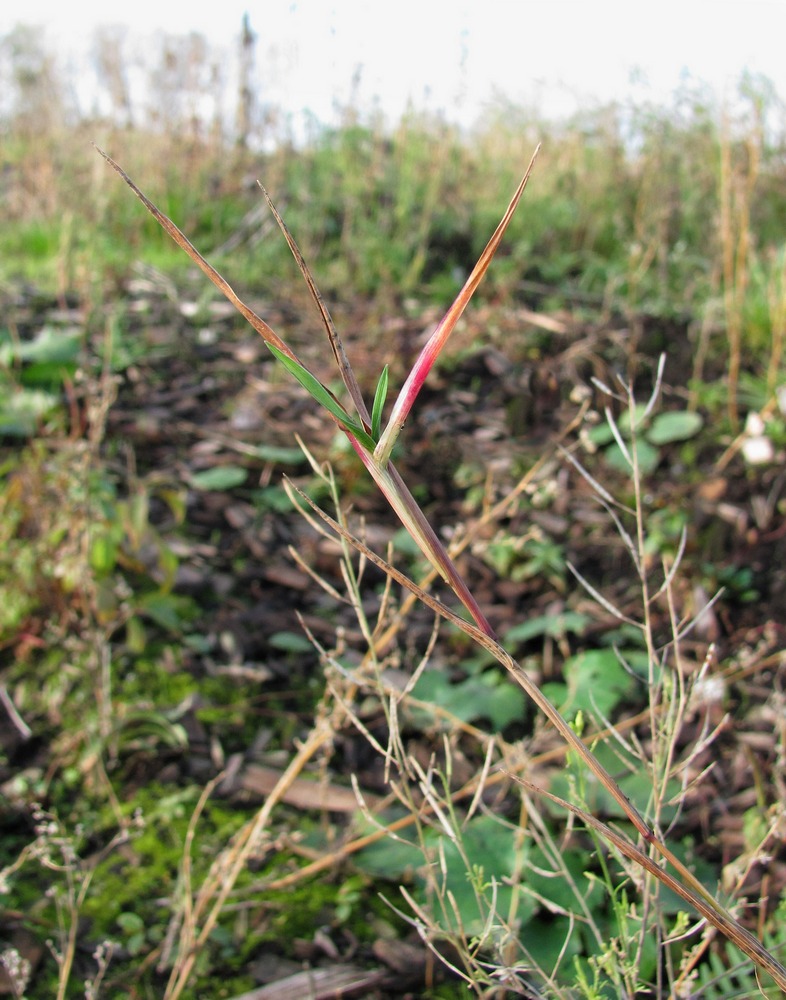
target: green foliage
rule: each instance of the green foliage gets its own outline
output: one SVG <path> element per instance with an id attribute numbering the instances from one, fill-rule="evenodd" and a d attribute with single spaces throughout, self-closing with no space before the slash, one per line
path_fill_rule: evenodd
<path id="1" fill-rule="evenodd" d="M 373 451 L 376 442 L 365 430 L 357 420 L 349 417 L 346 410 L 341 406 L 329 390 L 318 381 L 305 367 L 294 361 L 272 344 L 265 344 L 271 352 L 310 394 L 316 402 L 336 418 L 340 426 L 344 427 L 367 448 Z"/>
<path id="2" fill-rule="evenodd" d="M 563 584 L 567 569 L 563 545 L 543 531 L 536 529 L 522 536 L 516 535 L 502 530 L 484 547 L 483 558 L 500 576 L 518 581 L 540 578 L 548 581 L 559 590 L 563 590 Z"/>
<path id="3" fill-rule="evenodd" d="M 269 642 L 272 648 L 285 652 L 295 654 L 313 652 L 314 647 L 307 637 L 301 633 L 296 633 L 284 631 L 280 631 L 271 635 Z"/>
<path id="4" fill-rule="evenodd" d="M 589 616 L 582 612 L 563 611 L 552 614 L 532 617 L 513 627 L 506 632 L 504 637 L 505 645 L 509 648 L 543 636 L 560 639 L 570 634 L 581 636 L 590 622 Z"/>
<path id="5" fill-rule="evenodd" d="M 525 713 L 525 700 L 523 692 L 510 686 L 505 677 L 497 670 L 489 670 L 458 682 L 452 683 L 443 671 L 427 669 L 422 673 L 412 692 L 413 697 L 442 709 L 465 722 L 483 719 L 489 720 L 495 730 L 501 730 L 513 722 L 523 720 Z M 421 706 L 416 713 L 419 717 L 435 718 L 427 707 Z"/>
<path id="6" fill-rule="evenodd" d="M 253 168 L 286 212 L 287 220 L 326 293 L 342 299 L 373 294 L 387 306 L 393 298 L 425 293 L 442 303 L 455 291 L 496 223 L 500 201 L 514 189 L 517 176 L 537 140 L 543 141 L 546 167 L 528 194 L 526 211 L 512 221 L 504 251 L 480 294 L 517 290 L 523 278 L 549 289 L 547 302 L 559 303 L 567 292 L 602 299 L 627 315 L 698 316 L 719 292 L 712 270 L 718 251 L 718 151 L 722 141 L 719 109 L 707 95 L 686 85 L 668 107 L 598 108 L 557 124 L 505 104 L 493 109 L 468 138 L 446 123 L 412 113 L 390 129 L 374 118 L 328 129 L 316 123 L 296 148 L 288 135 Z M 123 272 L 138 255 L 171 273 L 182 273 L 187 262 L 161 231 L 117 185 L 96 190 L 93 172 L 84 151 L 95 128 L 77 125 L 48 143 L 34 142 L 19 121 L 20 134 L 11 126 L 5 147 L 12 193 L 26 177 L 24 204 L 36 208 L 10 220 L 3 233 L 2 278 L 35 261 L 37 277 L 48 271 L 51 280 L 90 271 L 112 275 Z M 243 247 L 230 258 L 234 275 L 273 286 L 293 268 L 282 239 L 254 240 L 259 191 L 242 183 L 248 168 L 241 152 L 195 136 L 185 144 L 178 129 L 172 136 L 111 128 L 106 147 L 164 210 L 208 253 L 224 244 Z M 757 236 L 746 303 L 745 347 L 765 365 L 761 350 L 771 333 L 772 302 L 782 273 L 783 229 L 781 136 L 764 135 L 758 183 L 751 194 L 751 217 Z M 764 116 L 777 105 L 777 97 L 762 84 L 760 93 L 743 81 L 739 88 L 740 105 Z M 734 162 L 747 155 L 743 131 L 731 139 Z"/>
<path id="7" fill-rule="evenodd" d="M 240 466 L 225 464 L 208 469 L 200 472 L 192 473 L 189 479 L 192 486 L 201 490 L 223 491 L 232 489 L 243 484 L 248 477 L 248 470 Z"/>
<path id="8" fill-rule="evenodd" d="M 647 536 L 645 540 L 645 550 L 648 555 L 662 558 L 664 555 L 675 556 L 679 549 L 681 540 L 688 526 L 689 520 L 689 513 L 683 508 L 676 509 L 668 506 L 649 512 L 647 523 Z"/>
<path id="9" fill-rule="evenodd" d="M 45 325 L 32 340 L 20 341 L 7 330 L 0 329 L 0 436 L 29 437 L 44 426 L 47 421 L 58 414 L 61 400 L 59 394 L 65 380 L 73 377 L 82 348 L 84 336 L 82 330 L 60 329 Z"/>
<path id="10" fill-rule="evenodd" d="M 722 588 L 729 598 L 748 604 L 756 602 L 761 595 L 755 585 L 755 578 L 752 570 L 748 565 L 729 565 L 716 566 L 706 565 L 705 570 L 708 579 L 715 590 Z"/>
<path id="11" fill-rule="evenodd" d="M 635 678 L 631 675 L 629 667 L 623 664 L 620 654 L 612 649 L 585 650 L 569 658 L 563 666 L 563 681 L 559 683 L 548 683 L 543 686 L 544 693 L 559 707 L 562 715 L 571 719 L 578 713 L 597 716 L 601 719 L 608 718 L 621 701 L 632 694 L 635 689 Z"/>
<path id="12" fill-rule="evenodd" d="M 741 951 L 734 944 L 718 940 L 709 951 L 708 961 L 699 967 L 695 975 L 695 984 L 702 998 L 709 1000 L 726 1000 L 730 998 L 745 998 L 762 996 L 767 1000 L 775 1000 L 783 994 L 767 974 L 754 970 Z M 782 898 L 767 921 L 762 943 L 774 954 L 781 956 L 786 948 L 786 898 Z"/>
<path id="13" fill-rule="evenodd" d="M 541 969 L 561 969 L 558 978 L 564 983 L 573 981 L 569 961 L 589 945 L 589 939 L 577 932 L 566 914 L 575 910 L 577 891 L 594 919 L 603 921 L 605 893 L 598 881 L 586 879 L 586 854 L 579 850 L 562 850 L 557 867 L 554 857 L 522 836 L 522 830 L 491 815 L 474 817 L 448 836 L 443 828 L 426 828 L 421 844 L 399 840 L 381 842 L 363 850 L 355 860 L 361 869 L 399 884 L 402 880 L 412 883 L 415 899 L 423 906 L 439 909 L 442 930 L 484 937 L 484 946 L 490 949 L 506 940 L 508 921 L 515 923 L 527 953 L 533 956 Z M 520 873 L 512 884 L 511 872 Z"/>
<path id="14" fill-rule="evenodd" d="M 4 398 L 0 406 L 0 435 L 25 438 L 30 437 L 40 429 L 48 419 L 57 413 L 60 402 L 59 396 L 39 389 L 24 388 L 10 384 L 0 376 L 0 391 L 4 392 Z"/>
<path id="15" fill-rule="evenodd" d="M 608 772 L 613 774 L 620 788 L 642 815 L 648 815 L 652 805 L 653 786 L 650 768 L 628 747 L 613 745 L 607 742 L 599 742 L 592 747 L 595 755 Z M 583 802 L 586 809 L 594 815 L 624 820 L 624 814 L 620 805 L 599 782 L 584 780 L 581 765 L 577 764 L 573 755 L 569 755 L 570 769 L 557 774 L 553 780 L 550 790 L 562 798 L 575 801 L 577 797 Z M 676 815 L 678 806 L 669 799 L 669 804 L 661 806 L 661 816 L 666 823 Z M 679 798 L 680 784 L 675 778 L 668 781 L 668 796 Z M 669 911 L 672 904 L 676 907 L 681 906 L 677 896 L 670 897 Z M 707 866 L 704 870 L 711 880 L 711 867 Z"/>
<path id="16" fill-rule="evenodd" d="M 388 380 L 389 366 L 385 365 L 381 374 L 376 388 L 373 402 L 371 430 L 371 435 L 374 441 L 378 441 L 381 433 L 383 409 L 385 404 L 388 390 Z"/>
<path id="17" fill-rule="evenodd" d="M 68 466 L 71 458 L 66 452 L 49 456 L 45 447 L 36 444 L 7 461 L 3 468 L 2 489 L 0 493 L 0 638 L 7 643 L 33 614 L 56 615 L 70 593 L 86 584 L 78 550 L 78 537 L 84 525 L 76 522 L 73 513 L 73 505 L 83 497 L 82 483 L 74 480 L 74 470 Z"/>
<path id="18" fill-rule="evenodd" d="M 704 422 L 701 414 L 691 411 L 675 411 L 659 412 L 651 419 L 647 418 L 645 405 L 638 405 L 634 414 L 627 410 L 614 422 L 618 435 L 610 422 L 600 424 L 589 431 L 588 438 L 594 445 L 603 449 L 604 456 L 610 465 L 622 472 L 630 473 L 632 452 L 634 447 L 639 471 L 645 475 L 652 473 L 661 460 L 663 446 L 688 440 L 696 436 L 703 427 Z"/>

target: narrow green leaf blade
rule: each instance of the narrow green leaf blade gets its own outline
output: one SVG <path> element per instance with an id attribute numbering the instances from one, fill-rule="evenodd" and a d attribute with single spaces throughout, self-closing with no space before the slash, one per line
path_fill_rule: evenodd
<path id="1" fill-rule="evenodd" d="M 344 428 L 355 437 L 367 448 L 373 451 L 376 443 L 373 439 L 361 425 L 352 420 L 344 409 L 322 383 L 307 369 L 275 347 L 270 342 L 266 342 L 268 348 L 272 353 L 309 393 L 312 397 L 330 413 L 339 423 Z"/>
<path id="2" fill-rule="evenodd" d="M 195 473 L 190 478 L 190 483 L 196 489 L 208 491 L 222 491 L 229 490 L 244 483 L 248 476 L 248 470 L 238 466 L 229 464 L 217 466 Z"/>
<path id="3" fill-rule="evenodd" d="M 389 366 L 385 365 L 380 376 L 375 393 L 372 410 L 371 433 L 372 438 L 376 441 L 378 440 L 381 432 L 381 423 L 383 410 L 388 391 L 389 375 Z"/>

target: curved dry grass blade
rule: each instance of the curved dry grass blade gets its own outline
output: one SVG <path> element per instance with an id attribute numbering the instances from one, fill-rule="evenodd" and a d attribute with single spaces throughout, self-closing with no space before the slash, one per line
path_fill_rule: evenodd
<path id="1" fill-rule="evenodd" d="M 370 416 L 359 386 L 332 318 L 306 262 L 294 238 L 277 210 L 264 186 L 258 182 L 269 208 L 284 236 L 321 316 L 343 382 L 354 404 L 361 421 L 370 428 Z"/>
<path id="2" fill-rule="evenodd" d="M 585 578 L 569 560 L 566 560 L 565 564 L 570 571 L 587 592 L 606 610 L 614 617 L 641 631 L 641 624 L 634 619 L 626 615 L 613 604 Z"/>
<path id="3" fill-rule="evenodd" d="M 93 144 L 96 150 L 119 175 L 151 214 L 178 246 L 180 246 L 250 324 L 265 340 L 291 359 L 299 361 L 294 353 L 268 325 L 240 299 L 228 283 L 197 250 L 177 226 L 150 201 L 115 161 L 97 145 Z"/>

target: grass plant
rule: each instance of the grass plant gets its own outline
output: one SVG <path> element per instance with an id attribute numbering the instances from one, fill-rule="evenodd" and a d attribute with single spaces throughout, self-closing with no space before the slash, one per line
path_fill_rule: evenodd
<path id="1" fill-rule="evenodd" d="M 646 818 L 576 731 L 501 644 L 449 555 L 390 461 L 392 449 L 427 375 L 489 265 L 528 181 L 531 163 L 495 233 L 450 309 L 437 327 L 408 376 L 383 430 L 381 415 L 387 388 L 387 372 L 380 378 L 371 415 L 329 313 L 298 248 L 268 199 L 318 308 L 342 380 L 352 403 L 349 411 L 260 317 L 247 307 L 169 219 L 155 207 L 114 161 L 102 153 L 161 225 L 262 336 L 274 354 L 338 425 L 417 545 L 475 621 L 468 622 L 372 550 L 342 522 L 323 512 L 298 490 L 299 497 L 330 532 L 489 653 L 543 713 L 584 768 L 602 786 L 628 825 L 631 833 L 615 830 L 580 805 L 544 792 L 526 779 L 519 779 L 527 790 L 560 804 L 635 866 L 627 871 L 634 884 L 646 887 L 635 931 L 627 926 L 633 913 L 626 894 L 617 897 L 618 941 L 623 956 L 643 955 L 654 920 L 658 924 L 658 892 L 669 889 L 766 972 L 781 990 L 786 990 L 786 970 L 766 948 L 696 876 L 667 843 L 660 822 L 674 773 L 673 736 L 687 705 L 684 676 L 677 652 L 686 626 L 673 605 L 671 586 L 676 566 L 665 566 L 663 583 L 652 593 L 644 564 L 646 544 L 641 495 L 642 485 L 636 446 L 636 399 L 624 385 L 632 447 L 628 447 L 614 419 L 607 414 L 614 438 L 628 464 L 634 491 L 633 533 L 625 525 L 612 495 L 585 473 L 613 519 L 640 577 L 642 592 L 642 622 L 616 609 L 585 581 L 593 596 L 624 623 L 641 628 L 647 651 L 647 683 L 651 692 L 651 728 L 654 740 Z M 259 849 L 278 798 L 335 730 L 335 720 L 325 715 L 299 750 L 273 794 L 216 863 L 193 903 L 187 881 L 181 949 L 166 993 L 167 998 L 178 998 L 192 976 L 195 962 L 250 856 Z M 395 757 L 402 781 L 396 789 L 421 829 L 427 814 L 457 848 L 459 858 L 471 868 L 445 794 L 438 789 L 450 783 L 431 766 L 426 770 L 391 739 L 385 758 Z M 482 871 L 476 871 L 475 890 L 479 904 L 486 888 L 493 894 L 480 938 L 462 930 L 462 913 L 446 883 L 435 886 L 445 924 L 458 923 L 455 943 L 466 970 L 453 968 L 479 993 L 483 948 L 498 916 L 494 899 L 496 882 L 486 883 Z M 649 620 L 654 600 L 662 596 L 668 601 L 673 635 L 666 648 L 677 656 L 672 673 L 667 672 Z M 596 968 L 611 973 L 614 987 L 626 993 L 636 992 L 641 961 L 611 963 L 608 953 Z M 424 911 L 410 898 L 415 925 L 430 947 L 433 939 Z M 418 806 L 403 782 L 404 777 L 421 792 L 422 803 Z M 641 419 L 656 406 L 657 384 Z M 392 734 L 396 731 L 393 700 L 388 720 Z M 363 631 L 373 648 L 374 637 L 366 622 Z M 450 865 L 442 861 L 442 876 L 447 877 Z M 583 982 L 587 996 L 593 992 L 586 977 Z"/>

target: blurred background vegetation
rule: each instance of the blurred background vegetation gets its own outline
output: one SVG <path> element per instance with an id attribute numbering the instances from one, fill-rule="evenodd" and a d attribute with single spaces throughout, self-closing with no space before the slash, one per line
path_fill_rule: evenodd
<path id="1" fill-rule="evenodd" d="M 163 36 L 142 64 L 128 65 L 123 36 L 108 29 L 96 33 L 93 56 L 102 113 L 86 109 L 76 81 L 32 29 L 20 27 L 0 40 L 2 112 L 3 279 L 31 276 L 60 291 L 84 291 L 91 299 L 139 259 L 171 268 L 188 266 L 153 221 L 145 217 L 91 149 L 91 141 L 103 147 L 208 255 L 231 256 L 233 273 L 264 289 L 290 273 L 285 245 L 271 231 L 254 181 L 261 180 L 275 198 L 330 295 L 379 297 L 385 304 L 412 293 L 446 299 L 471 266 L 537 142 L 544 144 L 538 170 L 485 294 L 526 296 L 534 284 L 627 311 L 700 318 L 730 294 L 753 346 L 769 343 L 762 301 L 782 291 L 784 214 L 784 108 L 767 79 L 745 77 L 727 104 L 694 82 L 675 94 L 671 106 L 632 107 L 622 102 L 588 110 L 567 121 L 544 121 L 536 111 L 509 106 L 502 100 L 470 131 L 415 111 L 392 124 L 345 107 L 336 126 L 292 120 L 253 98 L 253 36 L 236 93 L 229 93 L 208 42 L 201 35 Z"/>

